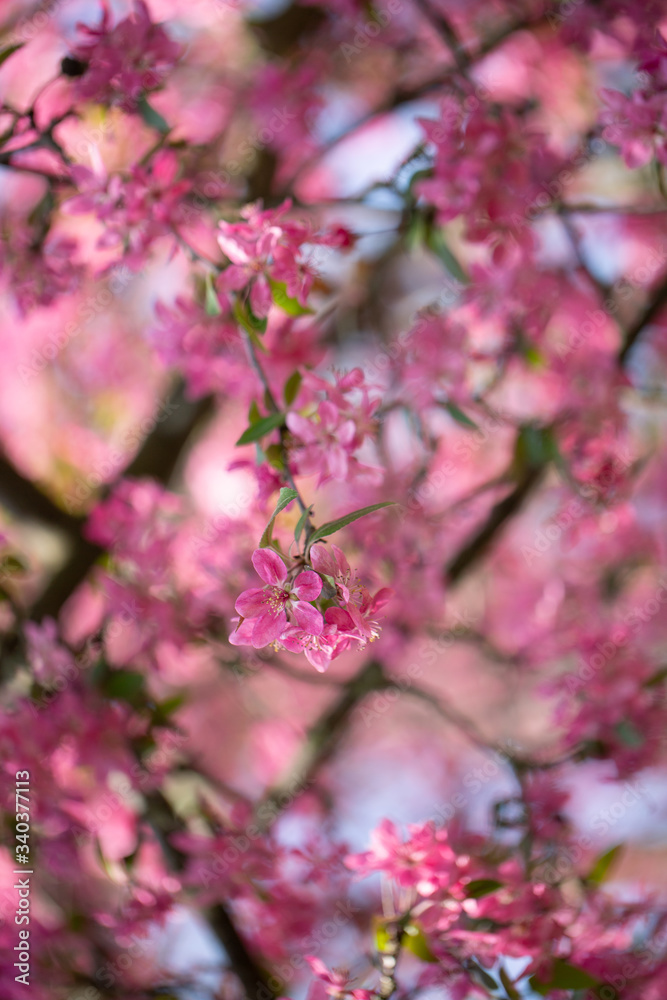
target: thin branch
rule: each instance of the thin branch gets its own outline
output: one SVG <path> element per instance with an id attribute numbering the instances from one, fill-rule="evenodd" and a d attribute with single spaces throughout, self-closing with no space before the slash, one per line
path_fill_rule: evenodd
<path id="1" fill-rule="evenodd" d="M 274 413 L 279 413 L 280 409 L 271 388 L 266 375 L 257 357 L 253 343 L 247 331 L 241 327 L 241 333 L 252 368 L 256 373 L 264 389 L 266 401 Z M 286 444 L 286 431 L 282 427 L 280 431 L 281 454 L 283 466 L 283 474 L 285 479 L 297 495 L 296 499 L 302 513 L 307 510 L 307 506 L 296 484 L 289 467 L 288 454 Z M 304 525 L 305 538 L 307 542 L 314 529 L 314 526 L 309 514 Z"/>
<path id="2" fill-rule="evenodd" d="M 332 755 L 353 711 L 364 697 L 373 691 L 383 690 L 393 685 L 377 662 L 370 660 L 356 676 L 346 683 L 339 697 L 318 719 L 309 730 L 296 759 L 276 785 L 265 794 L 255 811 L 255 821 L 262 830 L 266 831 L 278 815 L 300 790 L 304 790 L 310 786 L 317 771 Z"/>
<path id="3" fill-rule="evenodd" d="M 371 121 L 404 105 L 415 102 L 455 82 L 456 73 L 470 67 L 491 53 L 517 32 L 537 28 L 546 22 L 546 13 L 541 13 L 536 16 L 514 21 L 500 28 L 479 45 L 473 52 L 463 52 L 459 67 L 447 71 L 414 88 L 399 89 L 388 99 L 343 129 L 302 162 L 293 176 L 288 179 L 281 193 L 289 192 L 305 171 L 316 165 L 320 160 L 339 144 Z"/>
<path id="4" fill-rule="evenodd" d="M 488 550 L 491 544 L 508 520 L 519 511 L 529 496 L 534 492 L 541 481 L 547 464 L 529 464 L 522 473 L 515 487 L 509 495 L 494 505 L 486 521 L 471 540 L 453 557 L 447 565 L 444 575 L 447 582 L 452 583 L 458 582 L 464 574 L 470 570 Z"/>
<path id="5" fill-rule="evenodd" d="M 264 996 L 275 997 L 276 993 L 270 988 L 267 975 L 256 958 L 252 954 L 240 935 L 230 914 L 221 902 L 211 907 L 207 914 L 208 922 L 226 952 L 230 965 L 243 987 L 248 1000 L 256 1000 L 260 987 L 264 992 Z M 174 870 L 183 871 L 187 861 L 187 856 L 173 845 L 171 837 L 176 833 L 185 829 L 185 824 L 176 814 L 171 805 L 160 791 L 156 790 L 146 796 L 147 816 L 160 841 L 163 852 Z"/>
<path id="6" fill-rule="evenodd" d="M 414 0 L 415 4 L 440 36 L 451 53 L 458 69 L 462 72 L 467 68 L 468 64 L 463 46 L 458 34 L 448 18 L 440 10 L 436 10 L 428 0 Z"/>
<path id="7" fill-rule="evenodd" d="M 619 366 L 624 366 L 633 347 L 639 338 L 644 329 L 657 319 L 662 310 L 667 304 L 667 279 L 658 288 L 656 292 L 632 325 L 627 329 L 622 349 L 618 357 Z"/>
<path id="8" fill-rule="evenodd" d="M 162 423 L 158 423 L 128 467 L 120 473 L 116 480 L 123 478 L 151 477 L 163 484 L 168 483 L 180 459 L 183 448 L 197 427 L 212 415 L 214 408 L 213 397 L 207 397 L 194 404 L 184 402 L 180 387 L 173 397 L 174 412 Z M 38 622 L 47 616 L 56 618 L 70 596 L 84 580 L 103 550 L 98 546 L 86 540 L 79 530 L 73 538 L 74 550 L 66 563 L 50 582 L 32 608 L 31 617 Z M 62 519 L 62 513 L 54 505 L 56 523 Z M 110 484 L 101 495 L 106 495 L 112 490 L 114 484 Z M 52 518 L 48 518 L 48 523 L 54 523 Z"/>

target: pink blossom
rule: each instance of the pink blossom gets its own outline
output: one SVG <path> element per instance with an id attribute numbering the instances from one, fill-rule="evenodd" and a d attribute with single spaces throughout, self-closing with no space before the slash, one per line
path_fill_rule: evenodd
<path id="1" fill-rule="evenodd" d="M 601 121 L 604 126 L 603 136 L 609 142 L 621 147 L 623 157 L 628 167 L 638 168 L 647 164 L 655 155 L 662 164 L 667 164 L 667 141 L 665 135 L 667 124 L 667 93 L 651 94 L 641 91 L 635 91 L 629 98 L 617 91 L 606 89 L 600 93 L 608 108 L 601 114 Z"/>
<path id="2" fill-rule="evenodd" d="M 322 588 L 322 582 L 318 575 L 312 571 L 300 572 L 292 582 L 288 581 L 288 571 L 282 559 L 272 549 L 256 549 L 251 559 L 257 572 L 266 585 L 264 588 L 254 588 L 244 591 L 237 599 L 235 606 L 242 618 L 253 622 L 251 641 L 254 648 L 261 648 L 279 639 L 289 623 L 298 626 L 308 634 L 319 635 L 323 628 L 322 615 L 309 603 L 318 597 Z M 233 633 L 229 641 L 235 641 Z"/>
<path id="3" fill-rule="evenodd" d="M 144 0 L 134 0 L 134 11 L 112 29 L 109 8 L 105 4 L 100 25 L 94 29 L 80 23 L 77 27 L 84 38 L 71 49 L 71 56 L 85 66 L 83 74 L 75 78 L 75 91 L 81 100 L 107 104 L 120 104 L 128 110 L 134 110 L 138 101 L 143 95 L 160 87 L 180 56 L 182 47 L 170 39 L 163 27 L 153 23 Z"/>

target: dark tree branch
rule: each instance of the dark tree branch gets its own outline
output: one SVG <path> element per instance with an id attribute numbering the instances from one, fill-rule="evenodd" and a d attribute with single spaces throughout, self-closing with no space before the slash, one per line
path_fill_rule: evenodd
<path id="1" fill-rule="evenodd" d="M 48 616 L 57 617 L 65 602 L 83 581 L 103 550 L 83 537 L 81 529 L 86 520 L 66 513 L 4 460 L 1 466 L 0 494 L 17 513 L 26 513 L 65 533 L 72 550 L 66 562 L 49 583 L 31 609 L 31 618 L 38 621 Z M 214 404 L 212 398 L 208 397 L 194 404 L 183 401 L 182 388 L 173 397 L 173 411 L 149 436 L 134 459 L 118 478 L 149 476 L 164 484 L 168 483 L 177 466 L 186 443 L 196 429 L 213 414 Z M 102 494 L 107 494 L 114 486 L 109 486 Z"/>
<path id="2" fill-rule="evenodd" d="M 450 561 L 445 570 L 445 579 L 451 583 L 458 582 L 464 574 L 474 566 L 488 550 L 499 532 L 510 518 L 516 514 L 540 483 L 546 467 L 545 464 L 529 465 L 523 472 L 512 492 L 493 507 L 486 521 L 474 536 Z"/>
<path id="3" fill-rule="evenodd" d="M 667 279 L 658 288 L 655 294 L 634 322 L 626 332 L 624 343 L 618 357 L 619 366 L 624 367 L 631 351 L 644 329 L 656 320 L 664 307 L 667 306 Z"/>
<path id="4" fill-rule="evenodd" d="M 238 931 L 230 914 L 221 902 L 210 908 L 206 915 L 210 926 L 226 952 L 231 967 L 244 988 L 247 1000 L 257 1000 L 259 989 L 263 989 L 263 997 L 275 997 L 277 993 L 269 987 L 267 974 L 249 950 Z M 172 869 L 182 872 L 186 866 L 187 856 L 172 844 L 172 834 L 185 830 L 185 825 L 176 814 L 168 801 L 158 789 L 146 795 L 147 812 L 148 818 L 160 841 L 163 852 Z"/>
<path id="5" fill-rule="evenodd" d="M 286 774 L 263 798 L 255 811 L 256 823 L 265 832 L 281 811 L 295 798 L 297 793 L 310 787 L 315 775 L 326 761 L 332 756 L 352 713 L 361 700 L 371 692 L 391 687 L 392 683 L 385 675 L 380 664 L 371 660 L 344 687 L 338 698 L 324 712 L 309 730 L 295 762 L 290 767 Z"/>

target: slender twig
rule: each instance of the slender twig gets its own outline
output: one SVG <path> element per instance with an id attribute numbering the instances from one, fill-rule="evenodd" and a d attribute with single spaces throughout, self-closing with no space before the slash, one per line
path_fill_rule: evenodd
<path id="1" fill-rule="evenodd" d="M 280 409 L 271 388 L 266 375 L 257 357 L 253 343 L 247 331 L 241 327 L 241 335 L 245 345 L 252 368 L 256 373 L 264 389 L 266 402 L 274 413 L 279 413 Z M 308 506 L 305 502 L 290 470 L 288 452 L 286 444 L 286 429 L 280 428 L 280 436 L 281 454 L 284 478 L 296 493 L 296 501 L 303 513 L 307 510 Z M 304 530 L 306 543 L 315 529 L 309 514 L 306 518 Z"/>
<path id="2" fill-rule="evenodd" d="M 457 68 L 462 72 L 467 68 L 468 62 L 462 43 L 453 25 L 441 10 L 436 10 L 428 0 L 415 0 L 415 4 L 442 38 L 453 56 Z"/>
<path id="3" fill-rule="evenodd" d="M 667 279 L 658 288 L 652 298 L 647 304 L 635 321 L 626 332 L 622 348 L 618 356 L 619 366 L 624 367 L 631 351 L 644 329 L 652 323 L 659 315 L 667 304 Z"/>

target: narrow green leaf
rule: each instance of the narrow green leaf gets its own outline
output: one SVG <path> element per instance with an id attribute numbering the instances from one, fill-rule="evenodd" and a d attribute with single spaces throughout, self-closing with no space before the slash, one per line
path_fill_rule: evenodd
<path id="1" fill-rule="evenodd" d="M 170 130 L 170 126 L 160 113 L 154 109 L 147 101 L 145 97 L 141 97 L 137 104 L 138 110 L 144 122 L 150 127 L 163 134 L 167 134 Z"/>
<path id="2" fill-rule="evenodd" d="M 278 471 L 284 471 L 283 450 L 282 446 L 279 444 L 270 444 L 265 450 L 266 462 Z"/>
<path id="3" fill-rule="evenodd" d="M 253 443 L 259 440 L 264 436 L 284 424 L 285 415 L 281 411 L 263 418 L 248 426 L 236 443 L 237 446 Z"/>
<path id="4" fill-rule="evenodd" d="M 520 995 L 504 968 L 500 965 L 499 972 L 499 977 L 507 996 L 508 1000 L 520 1000 Z"/>
<path id="5" fill-rule="evenodd" d="M 599 985 L 599 981 L 583 970 L 571 965 L 563 959 L 556 959 L 553 966 L 552 976 L 550 982 L 542 982 L 535 976 L 531 977 L 529 981 L 531 988 L 544 997 L 553 990 L 559 989 L 563 990 L 590 989 Z"/>
<path id="6" fill-rule="evenodd" d="M 248 414 L 248 418 L 249 424 L 254 424 L 261 420 L 261 414 L 258 407 L 257 403 L 254 399 L 250 406 Z"/>
<path id="7" fill-rule="evenodd" d="M 185 701 L 185 696 L 182 694 L 177 694 L 157 704 L 152 716 L 152 725 L 157 726 L 162 726 L 169 725 L 171 716 Z"/>
<path id="8" fill-rule="evenodd" d="M 205 279 L 205 311 L 208 316 L 216 316 L 221 315 L 222 311 L 216 290 L 213 284 L 213 277 L 211 273 L 207 271 Z"/>
<path id="9" fill-rule="evenodd" d="M 480 898 L 493 892 L 502 887 L 502 883 L 492 879 L 478 879 L 470 882 L 466 888 L 466 897 L 475 899 Z"/>
<path id="10" fill-rule="evenodd" d="M 498 985 L 493 977 L 475 961 L 471 959 L 470 964 L 470 970 L 474 978 L 483 985 L 485 989 L 494 991 L 498 989 Z"/>
<path id="11" fill-rule="evenodd" d="M 309 547 L 316 541 L 326 536 L 334 533 L 353 522 L 366 515 L 394 504 L 394 502 L 383 502 L 360 509 L 342 517 L 324 524 L 311 535 L 309 542 Z"/>
<path id="12" fill-rule="evenodd" d="M 13 54 L 24 46 L 25 42 L 22 42 L 9 46 L 0 52 L 0 66 Z"/>
<path id="13" fill-rule="evenodd" d="M 241 302 L 237 297 L 234 304 L 234 314 L 248 332 L 252 332 L 262 334 L 266 331 L 267 325 L 267 318 L 261 319 L 254 314 L 249 304 Z"/>
<path id="14" fill-rule="evenodd" d="M 100 837 L 96 835 L 94 837 L 95 853 L 102 869 L 107 876 L 111 879 L 113 878 L 113 872 L 109 862 L 106 858 L 103 852 Z"/>
<path id="15" fill-rule="evenodd" d="M 260 548 L 268 547 L 271 543 L 271 533 L 276 518 L 281 511 L 289 504 L 298 497 L 297 491 L 288 487 L 283 487 L 280 491 L 278 502 L 270 519 L 262 535 L 259 545 Z"/>
<path id="16" fill-rule="evenodd" d="M 644 745 L 645 737 L 630 720 L 625 719 L 614 726 L 615 731 L 623 743 L 630 748 L 637 748 Z"/>
<path id="17" fill-rule="evenodd" d="M 466 428 L 475 430 L 478 429 L 478 425 L 461 410 L 455 403 L 448 401 L 442 405 L 453 419 L 458 423 Z"/>
<path id="18" fill-rule="evenodd" d="M 448 246 L 441 230 L 437 227 L 433 227 L 430 231 L 427 238 L 427 244 L 429 248 L 438 258 L 452 276 L 460 283 L 464 285 L 469 284 L 469 278 L 459 262 Z"/>
<path id="19" fill-rule="evenodd" d="M 107 697 L 127 701 L 133 705 L 143 695 L 145 679 L 144 675 L 135 671 L 121 669 L 110 671 L 104 682 L 103 689 Z"/>
<path id="20" fill-rule="evenodd" d="M 307 509 L 303 511 L 299 519 L 295 528 L 295 534 L 294 534 L 296 543 L 299 544 L 300 538 L 306 524 L 308 518 L 312 512 L 313 508 L 311 504 Z"/>
<path id="21" fill-rule="evenodd" d="M 437 962 L 438 960 L 431 950 L 422 929 L 413 924 L 407 926 L 402 941 L 403 946 L 424 962 L 433 963 Z"/>
<path id="22" fill-rule="evenodd" d="M 289 377 L 285 384 L 284 391 L 284 397 L 286 405 L 291 405 L 294 401 L 299 391 L 301 385 L 302 379 L 301 373 L 297 370 Z"/>
<path id="23" fill-rule="evenodd" d="M 623 849 L 624 844 L 618 844 L 607 851 L 597 858 L 589 874 L 586 879 L 587 882 L 598 885 L 605 881 L 612 867 L 615 863 Z"/>
<path id="24" fill-rule="evenodd" d="M 376 949 L 379 954 L 383 953 L 390 939 L 386 924 L 380 923 L 376 929 L 375 936 L 375 941 Z"/>
<path id="25" fill-rule="evenodd" d="M 653 687 L 657 686 L 663 682 L 667 677 L 667 666 L 658 671 L 654 674 L 648 680 L 644 682 L 644 687 Z"/>
<path id="26" fill-rule="evenodd" d="M 275 304 L 287 314 L 293 316 L 312 314 L 313 310 L 300 304 L 297 299 L 292 297 L 288 294 L 286 283 L 268 279 L 272 292 L 272 297 Z"/>

